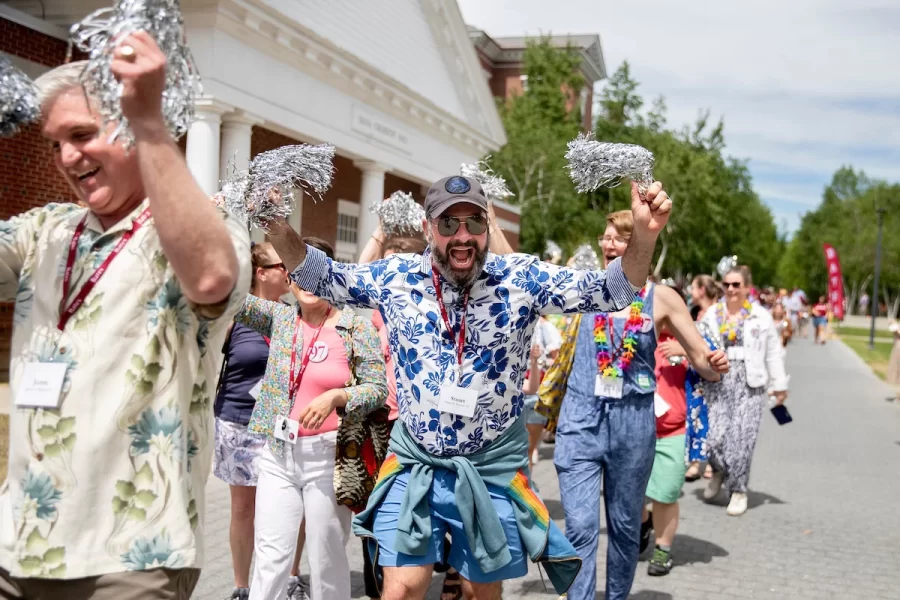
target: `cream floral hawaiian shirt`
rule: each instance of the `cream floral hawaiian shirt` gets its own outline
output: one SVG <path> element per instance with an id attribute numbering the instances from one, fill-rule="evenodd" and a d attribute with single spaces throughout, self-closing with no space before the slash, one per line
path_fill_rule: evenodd
<path id="1" fill-rule="evenodd" d="M 151 218 L 131 239 L 61 333 L 57 328 L 62 298 L 62 282 L 70 241 L 86 210 L 72 204 L 52 204 L 0 222 L 0 300 L 15 302 L 10 385 L 11 395 L 9 476 L 0 493 L 0 565 L 14 576 L 69 579 L 158 567 L 200 567 L 202 562 L 204 487 L 209 473 L 213 442 L 211 398 L 222 358 L 221 349 L 227 325 L 247 294 L 250 279 L 249 240 L 245 227 L 224 213 L 241 266 L 240 279 L 226 306 L 214 320 L 203 317 L 204 308 L 190 305 L 167 261 Z M 67 305 L 148 205 L 146 200 L 132 215 L 104 232 L 95 216 L 89 213 L 78 247 Z M 59 409 L 16 407 L 17 387 L 26 363 L 38 361 L 68 364 Z"/>

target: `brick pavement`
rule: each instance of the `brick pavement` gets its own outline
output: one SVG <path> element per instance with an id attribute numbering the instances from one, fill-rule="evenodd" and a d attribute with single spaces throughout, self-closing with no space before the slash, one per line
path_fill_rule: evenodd
<path id="1" fill-rule="evenodd" d="M 631 598 L 641 600 L 757 598 L 798 600 L 828 598 L 857 599 L 900 599 L 900 583 L 893 577 L 898 563 L 894 549 L 900 537 L 900 513 L 896 510 L 900 484 L 900 406 L 884 401 L 891 393 L 846 346 L 836 341 L 816 348 L 807 340 L 798 340 L 790 349 L 787 368 L 792 376 L 790 406 L 795 422 L 782 428 L 766 415 L 754 461 L 748 512 L 741 518 L 726 517 L 724 506 L 712 506 L 701 503 L 702 481 L 685 485 L 680 528 L 674 544 L 676 567 L 668 577 L 648 578 L 646 556 L 641 559 Z M 232 579 L 227 538 L 229 501 L 226 486 L 212 478 L 208 487 L 207 564 L 194 597 L 203 600 L 221 600 L 230 592 Z M 544 447 L 534 476 L 553 516 L 562 527 L 562 510 L 549 447 Z M 544 590 L 538 571 L 533 567 L 527 577 L 505 583 L 504 598 L 555 599 L 556 595 Z M 350 548 L 354 599 L 363 597 L 359 543 L 353 539 Z M 438 600 L 439 582 L 436 577 L 427 598 Z M 601 586 L 606 542 L 599 553 Z"/>

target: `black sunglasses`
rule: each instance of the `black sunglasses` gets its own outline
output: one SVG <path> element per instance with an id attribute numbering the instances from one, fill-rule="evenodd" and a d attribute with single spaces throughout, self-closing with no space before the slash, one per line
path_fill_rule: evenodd
<path id="1" fill-rule="evenodd" d="M 723 286 L 727 289 L 732 287 L 736 289 L 740 288 L 743 284 L 740 282 L 723 282 Z"/>
<path id="2" fill-rule="evenodd" d="M 280 262 L 282 263 L 278 263 L 269 265 L 262 265 L 258 268 L 267 269 L 278 269 L 285 270 L 286 272 L 286 268 L 283 262 Z"/>
<path id="3" fill-rule="evenodd" d="M 461 225 L 464 221 L 468 232 L 473 235 L 479 235 L 485 232 L 487 228 L 487 220 L 485 216 L 479 215 L 475 215 L 462 218 L 447 216 L 440 217 L 436 220 L 439 233 L 443 236 L 451 236 L 457 233 Z"/>

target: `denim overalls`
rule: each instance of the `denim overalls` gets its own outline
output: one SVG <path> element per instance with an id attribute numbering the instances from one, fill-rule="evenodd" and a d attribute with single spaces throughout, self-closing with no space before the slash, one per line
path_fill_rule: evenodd
<path id="1" fill-rule="evenodd" d="M 596 587 L 596 557 L 600 527 L 600 497 L 602 476 L 608 532 L 606 600 L 625 600 L 630 592 L 638 561 L 640 526 L 644 496 L 654 460 L 656 429 L 654 409 L 656 332 L 652 317 L 654 290 L 652 286 L 647 292 L 643 309 L 644 325 L 638 336 L 637 351 L 624 377 L 623 398 L 613 399 L 593 396 L 597 371 L 597 349 L 593 332 L 595 321 L 594 315 L 584 315 L 578 334 L 572 370 L 569 375 L 567 391 L 561 406 L 554 460 L 558 474 L 562 502 L 566 518 L 566 535 L 583 561 L 583 567 L 568 593 L 568 600 L 594 600 Z M 610 347 L 620 348 L 626 318 L 613 318 L 614 337 Z"/>

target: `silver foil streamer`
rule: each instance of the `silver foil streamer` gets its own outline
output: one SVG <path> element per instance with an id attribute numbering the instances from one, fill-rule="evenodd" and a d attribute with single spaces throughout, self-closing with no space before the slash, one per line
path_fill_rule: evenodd
<path id="1" fill-rule="evenodd" d="M 396 191 L 383 201 L 372 207 L 371 212 L 378 216 L 383 231 L 387 236 L 400 235 L 412 235 L 423 232 L 422 223 L 425 216 L 424 208 L 416 202 L 412 195 L 403 191 Z"/>
<path id="2" fill-rule="evenodd" d="M 293 211 L 296 202 L 294 192 L 297 188 L 319 199 L 330 187 L 334 170 L 333 163 L 335 148 L 330 144 L 314 145 L 303 144 L 280 147 L 257 155 L 251 162 L 247 171 L 237 172 L 232 168 L 232 175 L 222 183 L 222 203 L 225 209 L 252 227 L 265 230 L 269 221 L 288 217 Z"/>
<path id="3" fill-rule="evenodd" d="M 583 244 L 576 249 L 572 257 L 571 262 L 572 268 L 579 270 L 598 270 L 601 266 L 599 258 L 594 248 L 591 244 Z"/>
<path id="4" fill-rule="evenodd" d="M 717 265 L 716 270 L 721 277 L 723 277 L 732 269 L 738 264 L 738 256 L 723 256 Z"/>
<path id="5" fill-rule="evenodd" d="M 15 67 L 4 57 L 0 55 L 0 137 L 9 137 L 15 134 L 19 128 L 37 120 L 41 114 L 37 96 L 37 91 L 31 79 L 20 70 Z"/>
<path id="6" fill-rule="evenodd" d="M 579 192 L 591 192 L 603 186 L 610 187 L 616 186 L 626 177 L 635 180 L 643 190 L 653 183 L 653 173 L 654 156 L 650 151 L 640 146 L 628 144 L 597 142 L 590 135 L 580 134 L 576 139 L 568 143 L 568 150 L 565 156 L 568 161 L 568 170 Z"/>
<path id="7" fill-rule="evenodd" d="M 491 201 L 504 201 L 512 195 L 503 177 L 496 175 L 484 161 L 478 163 L 462 164 L 460 168 L 460 175 L 476 179 L 481 185 L 487 199 Z"/>
<path id="8" fill-rule="evenodd" d="M 551 240 L 547 240 L 544 252 L 544 257 L 552 263 L 557 264 L 561 261 L 562 257 L 562 250 L 560 246 L 555 242 Z"/>
<path id="9" fill-rule="evenodd" d="M 96 11 L 70 28 L 70 44 L 88 54 L 88 63 L 82 76 L 82 82 L 89 95 L 97 99 L 104 124 L 115 122 L 117 126 L 110 136 L 110 143 L 120 137 L 128 148 L 134 143 L 133 135 L 122 112 L 120 103 L 122 88 L 112 73 L 111 66 L 115 51 L 126 37 L 142 30 L 150 34 L 166 57 L 166 83 L 163 95 L 163 116 L 170 132 L 177 139 L 186 133 L 194 118 L 195 99 L 202 93 L 199 76 L 191 53 L 184 40 L 183 22 L 178 0 L 117 0 L 114 7 Z"/>

